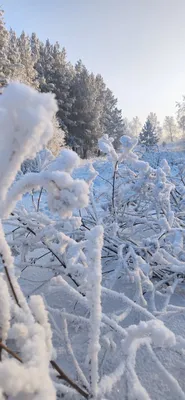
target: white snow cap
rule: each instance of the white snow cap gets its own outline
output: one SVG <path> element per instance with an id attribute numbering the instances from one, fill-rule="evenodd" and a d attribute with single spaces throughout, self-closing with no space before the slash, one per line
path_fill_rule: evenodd
<path id="1" fill-rule="evenodd" d="M 84 181 L 79 179 L 74 179 L 66 172 L 55 171 L 51 173 L 52 181 L 48 183 L 48 205 L 52 212 L 57 212 L 63 217 L 71 217 L 72 213 L 75 208 L 82 208 L 88 206 L 89 196 L 89 188 L 88 184 Z"/>
<path id="2" fill-rule="evenodd" d="M 72 150 L 67 149 L 63 149 L 60 153 L 59 155 L 54 162 L 50 165 L 48 169 L 52 171 L 56 171 L 56 170 L 60 171 L 64 171 L 70 173 L 72 173 L 74 169 L 78 167 L 80 163 L 80 159 L 76 152 L 75 152 Z"/>
<path id="3" fill-rule="evenodd" d="M 114 148 L 112 142 L 115 140 L 112 138 L 107 136 L 109 135 L 105 134 L 98 140 L 99 149 L 104 153 L 108 155 L 111 160 L 112 161 L 116 161 L 118 160 L 118 156 Z"/>
<path id="4" fill-rule="evenodd" d="M 57 109 L 57 104 L 52 93 L 39 93 L 34 89 L 23 84 L 15 82 L 10 84 L 4 89 L 2 97 L 0 95 L 0 126 L 2 134 L 0 137 L 0 170 L 1 198 L 4 200 L 8 189 L 12 183 L 15 177 L 17 172 L 20 168 L 22 162 L 26 159 L 34 157 L 38 151 L 42 149 L 45 144 L 50 140 L 53 134 L 53 126 L 52 121 Z"/>
<path id="5" fill-rule="evenodd" d="M 160 166 L 164 172 L 168 175 L 170 175 L 171 171 L 171 169 L 166 159 L 163 159 L 162 161 L 161 159 Z"/>
<path id="6" fill-rule="evenodd" d="M 4 142 L 3 147 L 7 147 L 8 142 L 14 146 L 15 150 L 21 150 L 25 145 L 25 157 L 23 158 L 33 157 L 51 138 L 53 133 L 52 124 L 52 119 L 57 110 L 57 104 L 52 94 L 48 93 L 40 93 L 34 89 L 18 82 L 11 83 L 4 89 L 3 94 L 0 98 L 0 122 L 4 124 L 3 128 L 5 129 L 3 137 L 1 136 L 0 146 Z M 26 146 L 28 139 L 29 141 L 29 146 Z M 29 140 L 31 136 L 33 140 Z"/>
<path id="7" fill-rule="evenodd" d="M 128 334 L 125 340 L 122 341 L 122 347 L 126 355 L 129 352 L 133 341 L 143 337 L 150 337 L 152 342 L 155 347 L 170 347 L 175 345 L 176 343 L 176 339 L 174 333 L 167 328 L 162 321 L 158 320 L 152 320 L 145 322 L 146 321 L 142 321 L 137 325 L 131 325 L 127 328 L 127 332 Z"/>
<path id="8" fill-rule="evenodd" d="M 10 298 L 8 290 L 7 284 L 4 280 L 2 276 L 0 274 L 0 300 L 1 304 L 0 311 L 0 334 L 1 340 L 6 340 L 7 338 L 8 332 L 10 325 L 10 318 L 11 320 L 10 313 Z"/>

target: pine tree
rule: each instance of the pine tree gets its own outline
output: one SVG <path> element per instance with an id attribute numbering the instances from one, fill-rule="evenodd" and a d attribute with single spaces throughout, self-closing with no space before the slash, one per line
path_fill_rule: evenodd
<path id="1" fill-rule="evenodd" d="M 129 120 L 127 119 L 129 118 L 123 118 L 123 135 L 130 136 L 132 136 L 131 124 Z"/>
<path id="2" fill-rule="evenodd" d="M 141 131 L 142 127 L 142 125 L 140 121 L 138 116 L 134 117 L 130 123 L 130 131 L 132 136 L 134 137 L 138 137 Z"/>
<path id="3" fill-rule="evenodd" d="M 178 129 L 173 116 L 166 116 L 165 118 L 163 128 L 164 126 L 164 131 L 168 140 L 170 139 L 171 142 L 173 142 L 178 133 Z"/>
<path id="4" fill-rule="evenodd" d="M 162 127 L 161 129 L 160 124 L 157 118 L 157 115 L 155 113 L 151 112 L 150 113 L 148 116 L 148 120 L 149 119 L 151 123 L 155 128 L 156 133 L 159 139 L 160 139 L 162 132 Z"/>
<path id="5" fill-rule="evenodd" d="M 30 40 L 31 52 L 32 59 L 35 65 L 37 63 L 40 56 L 40 42 L 36 34 L 37 33 L 32 33 Z"/>
<path id="6" fill-rule="evenodd" d="M 60 127 L 57 119 L 56 116 L 53 120 L 53 130 L 54 130 L 52 139 L 51 139 L 47 145 L 47 148 L 51 151 L 54 156 L 57 156 L 61 150 L 61 149 L 65 144 L 65 133 Z"/>
<path id="7" fill-rule="evenodd" d="M 104 102 L 104 108 L 102 121 L 103 123 L 103 132 L 114 138 L 114 145 L 117 149 L 120 145 L 119 141 L 120 137 L 124 134 L 124 122 L 122 116 L 122 112 L 117 107 L 117 100 L 114 96 L 112 92 L 109 88 L 106 88 Z"/>
<path id="8" fill-rule="evenodd" d="M 159 140 L 157 130 L 156 132 L 156 127 L 151 121 L 148 117 L 144 125 L 139 137 L 139 142 L 147 147 L 150 147 L 156 145 Z"/>
<path id="9" fill-rule="evenodd" d="M 34 63 L 34 67 L 36 71 L 39 88 L 42 92 L 47 92 L 51 90 L 47 87 L 46 80 L 46 65 L 49 65 L 46 61 L 45 46 L 43 42 L 39 41 L 39 51 L 38 60 Z M 31 42 L 32 53 L 33 61 L 35 57 L 34 55 L 33 57 L 33 51 L 32 44 Z"/>
<path id="10" fill-rule="evenodd" d="M 3 16 L 4 14 L 4 12 L 1 8 L 0 11 L 0 88 L 4 86 L 5 85 L 10 74 L 9 66 L 9 62 L 7 58 L 8 44 L 9 34 L 5 27 Z"/>
<path id="11" fill-rule="evenodd" d="M 18 45 L 18 40 L 15 31 L 14 32 L 11 28 L 9 34 L 8 50 L 7 53 L 7 57 L 9 61 L 9 69 L 10 71 L 9 76 L 11 80 L 17 80 L 22 81 L 23 77 L 23 65 L 21 64 L 20 53 Z"/>
<path id="12" fill-rule="evenodd" d="M 72 122 L 71 117 L 72 106 L 74 99 L 71 93 L 71 88 L 72 82 L 74 75 L 74 70 L 71 64 L 67 62 L 66 56 L 66 52 L 65 47 L 61 49 L 59 44 L 60 43 L 56 42 L 53 48 L 52 57 L 53 55 L 52 68 L 50 78 L 53 86 L 52 90 L 55 94 L 58 102 L 59 110 L 57 114 L 60 126 L 64 129 L 67 134 L 68 128 Z"/>
<path id="13" fill-rule="evenodd" d="M 32 58 L 30 40 L 29 36 L 26 35 L 24 31 L 23 31 L 19 38 L 18 43 L 19 47 L 21 64 L 23 65 L 22 82 L 23 82 L 31 86 L 38 87 L 38 83 L 36 79 L 36 72 L 34 68 L 34 62 Z"/>
<path id="14" fill-rule="evenodd" d="M 182 130 L 183 138 L 185 135 L 185 96 L 183 96 L 183 98 L 181 102 L 176 103 L 177 111 L 177 120 L 179 128 Z"/>
<path id="15" fill-rule="evenodd" d="M 40 43 L 39 58 L 35 66 L 38 76 L 39 86 L 41 91 L 43 92 L 47 92 L 52 91 L 53 87 L 51 76 L 53 65 L 53 45 L 51 45 L 49 39 L 47 39 L 45 44 L 44 45 L 41 41 Z"/>
<path id="16" fill-rule="evenodd" d="M 100 114 L 100 120 L 101 130 L 103 134 L 108 134 L 108 136 L 112 136 L 114 139 L 114 143 L 115 147 L 119 147 L 120 144 L 119 139 L 123 134 L 124 122 L 123 124 L 122 112 L 117 107 L 117 100 L 114 96 L 111 90 L 107 88 L 101 75 L 99 73 L 95 79 L 97 94 L 97 101 L 99 102 Z"/>
<path id="17" fill-rule="evenodd" d="M 71 91 L 71 95 L 74 100 L 71 114 L 72 124 L 68 126 L 69 137 L 67 138 L 69 144 L 71 135 L 74 144 L 83 147 L 82 154 L 83 157 L 87 157 L 88 151 L 94 152 L 92 151 L 97 148 L 98 139 L 102 134 L 102 128 L 100 123 L 101 111 L 98 97 L 98 93 L 96 84 L 96 80 L 93 74 L 89 74 L 85 66 L 84 66 L 80 60 L 75 67 L 75 74 L 72 83 Z"/>

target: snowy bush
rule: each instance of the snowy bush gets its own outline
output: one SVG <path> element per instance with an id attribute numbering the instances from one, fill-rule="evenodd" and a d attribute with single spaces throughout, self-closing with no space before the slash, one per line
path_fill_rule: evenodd
<path id="1" fill-rule="evenodd" d="M 3 267 L 0 278 L 1 308 L 0 314 L 1 360 L 0 367 L 1 371 L 0 386 L 1 398 L 21 399 L 42 398 L 55 399 L 55 390 L 49 374 L 49 364 L 53 352 L 51 339 L 52 335 L 43 301 L 39 296 L 31 297 L 28 304 L 15 277 L 14 261 L 4 234 L 1 221 L 0 232 L 1 237 L 0 250 Z M 9 190 L 22 163 L 26 157 L 35 155 L 37 149 L 41 149 L 52 135 L 51 119 L 57 109 L 56 102 L 51 95 L 41 95 L 34 90 L 17 83 L 11 84 L 5 89 L 0 101 L 0 124 L 2 131 L 0 147 L 1 195 L 0 211 L 1 220 L 11 212 L 11 205 L 8 213 L 9 204 L 15 201 L 10 193 L 14 194 L 15 186 Z M 39 307 L 40 321 L 33 307 L 34 303 Z M 17 352 L 10 350 L 9 343 L 13 345 Z M 41 384 L 44 379 L 45 385 Z M 8 357 L 9 353 L 13 358 Z M 8 199 L 10 195 L 10 203 Z"/>
<path id="2" fill-rule="evenodd" d="M 64 148 L 56 159 L 46 157 L 41 160 L 39 169 L 15 180 L 16 174 L 24 160 L 35 155 L 52 136 L 52 120 L 57 108 L 54 98 L 49 94 L 41 94 L 23 85 L 11 84 L 4 92 L 0 100 L 0 122 L 4 135 L 0 148 L 1 156 L 1 199 L 0 203 L 1 219 L 1 234 L 0 251 L 2 260 L 0 280 L 0 296 L 1 300 L 0 315 L 0 398 L 12 400 L 30 399 L 83 398 L 98 400 L 113 399 L 143 400 L 164 398 L 170 400 L 185 399 L 185 388 L 183 376 L 176 372 L 184 367 L 184 356 L 185 340 L 181 323 L 185 307 L 175 304 L 173 299 L 178 289 L 183 291 L 184 261 L 184 171 L 182 164 L 177 172 L 180 182 L 171 172 L 168 163 L 164 161 L 156 170 L 146 162 L 139 159 L 135 152 L 136 140 L 125 136 L 121 138 L 121 151 L 119 155 L 113 146 L 113 140 L 106 135 L 99 140 L 100 150 L 107 154 L 111 178 L 98 174 L 91 162 L 85 165 L 85 180 L 78 179 L 83 166 L 77 154 Z M 29 206 L 19 202 L 26 193 L 30 193 L 31 202 Z"/>

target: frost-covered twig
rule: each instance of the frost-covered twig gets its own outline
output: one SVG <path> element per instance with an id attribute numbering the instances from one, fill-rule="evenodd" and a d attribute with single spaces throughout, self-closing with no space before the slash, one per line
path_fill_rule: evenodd
<path id="1" fill-rule="evenodd" d="M 68 332 L 67 321 L 65 317 L 63 317 L 63 324 L 65 340 L 67 347 L 68 350 L 70 355 L 71 355 L 73 362 L 74 365 L 77 372 L 78 376 L 80 380 L 85 386 L 88 391 L 90 391 L 90 386 L 79 364 L 74 354 L 74 352 L 72 348 L 71 342 L 70 341 Z"/>
<path id="2" fill-rule="evenodd" d="M 102 276 L 101 271 L 101 254 L 103 243 L 103 229 L 101 226 L 97 226 L 90 231 L 87 235 L 88 264 L 87 283 L 88 287 L 86 293 L 90 311 L 90 319 L 89 342 L 88 354 L 90 365 L 90 373 L 91 391 L 95 399 L 98 392 L 98 382 L 99 378 L 98 367 L 98 355 L 100 348 L 100 334 L 101 316 L 102 312 L 101 307 L 101 280 Z"/>
<path id="3" fill-rule="evenodd" d="M 64 380 L 80 394 L 85 398 L 87 399 L 89 398 L 89 394 L 82 389 L 66 375 L 62 370 L 56 363 L 56 362 L 52 360 L 51 363 L 52 366 L 58 373 L 59 374 L 58 377 L 59 378 Z"/>

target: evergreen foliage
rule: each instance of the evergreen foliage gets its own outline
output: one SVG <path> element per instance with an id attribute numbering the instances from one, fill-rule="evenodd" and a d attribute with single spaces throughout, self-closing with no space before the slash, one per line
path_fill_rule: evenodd
<path id="1" fill-rule="evenodd" d="M 139 142 L 147 147 L 149 147 L 153 146 L 157 144 L 159 140 L 158 134 L 156 126 L 152 122 L 149 117 L 148 117 L 144 125 L 139 137 Z"/>
<path id="2" fill-rule="evenodd" d="M 18 38 L 13 30 L 7 31 L 3 18 L 3 12 L 0 10 L 0 78 L 1 86 L 4 86 L 10 80 L 18 80 L 40 90 L 42 92 L 54 92 L 58 103 L 58 110 L 57 117 L 62 137 L 61 144 L 63 141 L 63 132 L 65 132 L 66 140 L 66 144 L 79 151 L 82 158 L 92 154 L 97 154 L 98 145 L 97 147 L 98 139 L 104 134 L 111 135 L 115 140 L 115 145 L 119 147 L 119 139 L 123 133 L 123 121 L 121 111 L 117 106 L 117 100 L 114 96 L 111 90 L 107 88 L 101 75 L 95 75 L 89 72 L 80 59 L 75 66 L 68 62 L 65 48 L 61 48 L 58 42 L 51 44 L 48 38 L 45 43 L 41 42 L 35 32 L 29 36 L 23 31 Z"/>

